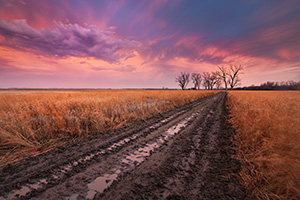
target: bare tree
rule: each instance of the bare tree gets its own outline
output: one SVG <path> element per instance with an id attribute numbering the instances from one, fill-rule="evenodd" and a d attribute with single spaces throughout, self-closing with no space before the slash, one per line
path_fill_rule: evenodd
<path id="1" fill-rule="evenodd" d="M 229 84 L 231 89 L 232 89 L 241 82 L 241 80 L 239 76 L 239 75 L 243 69 L 242 65 L 230 65 L 229 71 L 228 74 L 229 75 L 228 84 Z"/>
<path id="2" fill-rule="evenodd" d="M 193 82 L 195 90 L 196 89 L 197 90 L 198 89 L 199 91 L 202 80 L 201 75 L 200 73 L 193 73 L 191 78 Z"/>
<path id="3" fill-rule="evenodd" d="M 178 83 L 182 90 L 184 90 L 187 86 L 190 80 L 190 73 L 181 72 L 181 76 L 180 74 L 177 78 L 176 76 L 175 82 L 179 82 Z"/>
<path id="4" fill-rule="evenodd" d="M 224 66 L 218 66 L 218 67 L 220 71 L 219 76 L 221 80 L 222 78 L 222 82 L 223 81 L 225 86 L 225 90 L 227 91 L 227 87 L 228 75 L 228 69 Z"/>
<path id="5" fill-rule="evenodd" d="M 212 72 L 210 79 L 211 79 L 211 88 L 212 90 L 214 86 L 219 82 L 220 82 L 220 74 L 217 70 L 216 72 Z"/>
<path id="6" fill-rule="evenodd" d="M 220 90 L 222 82 L 221 78 L 220 80 L 219 78 L 218 81 L 216 83 L 216 89 L 219 90 Z"/>
<path id="7" fill-rule="evenodd" d="M 216 83 L 219 82 L 220 78 L 219 80 L 219 72 L 217 71 L 215 72 L 210 73 L 208 72 L 203 72 L 202 76 L 203 78 L 203 85 L 205 88 L 206 89 L 212 90 Z"/>
<path id="8" fill-rule="evenodd" d="M 203 72 L 202 76 L 203 78 L 203 85 L 205 89 L 210 89 L 210 84 L 211 86 L 210 82 L 211 78 L 210 79 L 211 74 L 208 72 Z"/>

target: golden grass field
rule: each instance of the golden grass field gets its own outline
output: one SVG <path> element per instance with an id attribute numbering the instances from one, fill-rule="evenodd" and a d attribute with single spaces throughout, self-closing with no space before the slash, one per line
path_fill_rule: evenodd
<path id="1" fill-rule="evenodd" d="M 38 91 L 34 90 L 30 91 L 0 91 L 0 166 L 17 161 L 28 155 L 36 155 L 51 150 L 54 146 L 59 145 L 67 141 L 86 136 L 90 133 L 101 132 L 122 127 L 139 120 L 147 118 L 155 114 L 164 112 L 206 96 L 216 93 L 218 91 L 203 91 L 137 90 L 90 90 L 48 91 L 44 90 Z"/>
<path id="2" fill-rule="evenodd" d="M 239 159 L 243 162 L 241 175 L 245 185 L 251 191 L 250 198 L 261 199 L 300 199 L 300 91 L 230 91 L 228 97 L 228 103 L 232 118 L 230 121 L 233 125 L 236 131 L 236 143 L 238 150 Z"/>

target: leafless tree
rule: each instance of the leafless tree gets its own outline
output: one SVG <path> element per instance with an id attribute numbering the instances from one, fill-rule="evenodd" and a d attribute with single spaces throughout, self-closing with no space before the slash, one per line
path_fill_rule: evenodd
<path id="1" fill-rule="evenodd" d="M 227 88 L 228 74 L 228 69 L 224 66 L 218 66 L 218 67 L 220 71 L 219 75 L 220 79 L 224 82 L 225 89 L 227 92 Z"/>
<path id="2" fill-rule="evenodd" d="M 197 88 L 199 91 L 202 80 L 202 78 L 200 73 L 193 73 L 191 77 L 192 81 L 193 81 L 194 87 L 197 91 Z"/>
<path id="3" fill-rule="evenodd" d="M 228 71 L 229 71 L 228 74 L 229 78 L 228 80 L 228 84 L 229 84 L 231 89 L 232 89 L 241 82 L 241 80 L 239 76 L 239 75 L 243 69 L 242 65 L 230 65 L 230 67 Z"/>
<path id="4" fill-rule="evenodd" d="M 182 90 L 184 90 L 187 86 L 190 80 L 190 73 L 181 72 L 181 75 L 177 76 L 175 80 L 176 83 L 177 81 Z"/>
<path id="5" fill-rule="evenodd" d="M 205 89 L 210 89 L 210 84 L 211 86 L 210 82 L 211 78 L 210 79 L 211 74 L 208 72 L 203 72 L 202 76 L 203 78 L 203 85 Z"/>
<path id="6" fill-rule="evenodd" d="M 218 71 L 212 72 L 210 79 L 211 77 L 211 89 L 213 89 L 213 88 L 216 84 L 220 82 L 220 73 Z"/>
<path id="7" fill-rule="evenodd" d="M 208 73 L 210 72 L 205 72 L 202 74 L 203 80 L 203 86 L 206 88 L 204 89 L 208 89 L 212 90 L 213 88 L 216 84 L 216 83 L 220 81 L 219 74 L 219 73 L 217 70 L 216 72 Z"/>
<path id="8" fill-rule="evenodd" d="M 221 78 L 220 80 L 219 78 L 215 85 L 217 90 L 220 90 L 222 82 Z"/>

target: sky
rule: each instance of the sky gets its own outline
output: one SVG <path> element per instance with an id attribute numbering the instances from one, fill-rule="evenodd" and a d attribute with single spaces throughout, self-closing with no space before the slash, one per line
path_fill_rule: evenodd
<path id="1" fill-rule="evenodd" d="M 179 88 L 174 78 L 182 72 L 197 73 L 217 71 L 219 66 L 228 66 L 232 64 L 242 65 L 244 69 L 241 75 L 241 86 L 258 85 L 267 81 L 300 81 L 300 4 L 298 0 L 162 0 L 61 0 L 0 0 L 0 88 L 160 88 L 164 87 L 173 88 Z"/>

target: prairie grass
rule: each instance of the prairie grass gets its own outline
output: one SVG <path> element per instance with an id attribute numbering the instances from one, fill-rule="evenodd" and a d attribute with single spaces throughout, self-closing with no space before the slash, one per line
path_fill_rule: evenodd
<path id="1" fill-rule="evenodd" d="M 145 119 L 153 115 L 164 112 L 206 96 L 216 93 L 216 91 L 172 91 L 160 90 L 154 91 L 150 90 L 84 90 L 80 91 L 76 90 L 62 91 L 36 91 L 0 91 L 0 167 L 9 163 L 18 161 L 29 155 L 33 156 L 51 150 L 56 146 L 68 141 L 84 137 L 91 133 L 100 133 L 125 126 L 142 119 Z"/>
<path id="2" fill-rule="evenodd" d="M 237 146 L 239 159 L 242 161 L 242 167 L 241 176 L 245 185 L 250 190 L 249 199 L 300 199 L 300 91 L 230 91 L 228 97 L 228 104 L 231 114 L 231 121 L 237 133 L 235 142 Z"/>

